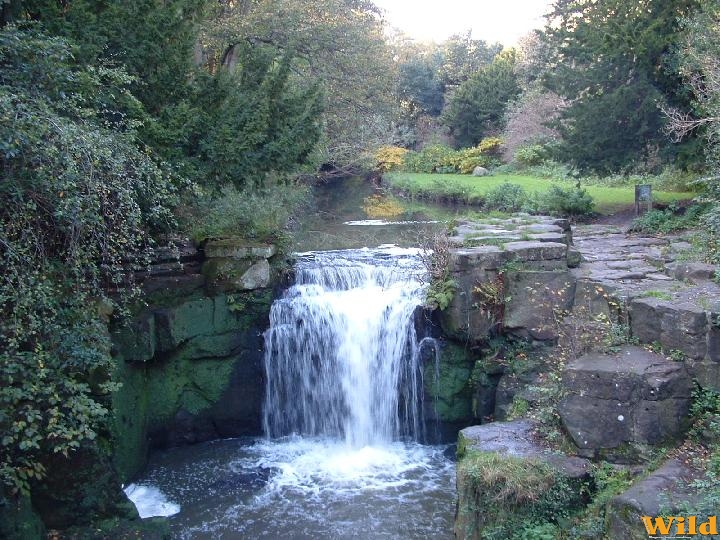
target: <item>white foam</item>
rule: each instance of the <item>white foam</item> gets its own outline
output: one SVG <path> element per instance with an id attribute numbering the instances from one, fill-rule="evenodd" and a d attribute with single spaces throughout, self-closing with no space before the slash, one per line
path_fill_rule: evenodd
<path id="1" fill-rule="evenodd" d="M 174 503 L 168 501 L 166 496 L 157 488 L 153 486 L 134 484 L 130 484 L 124 490 L 128 497 L 135 505 L 141 518 L 145 518 L 161 516 L 171 516 L 180 512 L 180 506 Z"/>
<path id="2" fill-rule="evenodd" d="M 423 472 L 436 468 L 438 464 L 432 464 L 433 456 L 429 448 L 416 444 L 393 443 L 359 448 L 352 448 L 340 441 L 330 439 L 290 437 L 283 440 L 260 443 L 261 457 L 257 465 L 276 470 L 266 487 L 266 495 L 270 496 L 291 490 L 301 492 L 308 496 L 319 496 L 324 492 L 333 493 L 336 497 L 364 490 L 379 491 L 391 489 L 418 482 L 419 489 L 427 481 Z"/>

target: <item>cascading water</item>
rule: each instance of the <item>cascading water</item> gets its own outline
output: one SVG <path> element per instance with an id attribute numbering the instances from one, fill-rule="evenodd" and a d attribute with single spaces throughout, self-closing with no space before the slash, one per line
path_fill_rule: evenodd
<path id="1" fill-rule="evenodd" d="M 424 290 L 420 283 L 425 271 L 418 250 L 387 248 L 308 253 L 301 256 L 297 262 L 295 284 L 273 305 L 270 317 L 271 325 L 265 336 L 265 366 L 267 379 L 264 424 L 266 433 L 272 438 L 292 434 L 341 438 L 351 448 L 383 444 L 400 439 L 422 440 L 424 424 L 422 414 L 422 375 L 413 312 L 422 301 Z"/>
<path id="2" fill-rule="evenodd" d="M 451 539 L 454 502 L 454 464 L 444 456 L 448 447 L 419 444 L 424 438 L 421 345 L 434 345 L 427 337 L 418 344 L 412 312 L 422 303 L 424 267 L 418 250 L 387 248 L 304 253 L 297 258 L 295 283 L 272 305 L 270 329 L 265 333 L 266 395 L 264 419 L 266 438 L 229 440 L 156 454 L 141 484 L 163 496 L 152 503 L 176 503 L 181 510 L 170 519 L 174 538 L 193 539 L 291 538 L 296 539 Z"/>

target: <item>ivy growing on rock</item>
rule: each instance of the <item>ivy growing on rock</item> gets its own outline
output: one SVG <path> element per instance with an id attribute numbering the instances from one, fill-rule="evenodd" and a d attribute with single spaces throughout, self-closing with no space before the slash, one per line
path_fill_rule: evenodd
<path id="1" fill-rule="evenodd" d="M 136 144 L 132 110 L 140 107 L 126 89 L 131 80 L 122 70 L 104 66 L 87 68 L 76 66 L 70 46 L 62 39 L 50 38 L 33 29 L 22 31 L 9 27 L 0 32 L 0 168 L 3 179 L 0 190 L 0 356 L 0 480 L 13 492 L 27 492 L 31 481 L 44 476 L 43 455 L 67 454 L 99 436 L 107 411 L 108 393 L 112 390 L 110 345 L 104 321 L 133 295 L 132 272 L 146 264 L 150 241 L 148 233 L 170 227 L 177 190 L 170 175 Z M 117 109 L 107 108 L 106 103 L 117 103 Z"/>

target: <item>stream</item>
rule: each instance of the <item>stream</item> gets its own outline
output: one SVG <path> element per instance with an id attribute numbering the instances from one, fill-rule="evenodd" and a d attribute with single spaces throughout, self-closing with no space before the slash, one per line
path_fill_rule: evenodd
<path id="1" fill-rule="evenodd" d="M 266 437 L 225 440 L 155 452 L 141 478 L 125 489 L 143 515 L 168 515 L 174 538 L 265 538 L 320 539 L 365 538 L 452 538 L 455 498 L 452 446 L 425 444 L 435 426 L 425 419 L 422 350 L 428 339 L 418 335 L 413 313 L 422 302 L 427 279 L 422 250 L 411 247 L 419 229 L 436 226 L 433 219 L 416 219 L 418 215 L 395 217 L 394 223 L 368 218 L 361 210 L 367 186 L 355 180 L 354 189 L 318 193 L 319 211 L 305 224 L 298 238 L 294 283 L 272 304 L 269 329 L 264 333 L 266 385 L 263 425 Z"/>

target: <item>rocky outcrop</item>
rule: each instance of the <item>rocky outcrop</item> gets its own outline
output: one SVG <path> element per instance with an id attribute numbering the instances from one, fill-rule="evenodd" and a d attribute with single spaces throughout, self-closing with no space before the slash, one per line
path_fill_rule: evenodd
<path id="1" fill-rule="evenodd" d="M 115 464 L 123 479 L 128 480 L 143 466 L 149 449 L 198 442 L 215 438 L 261 433 L 260 420 L 264 377 L 262 363 L 262 333 L 269 325 L 268 316 L 273 297 L 270 258 L 276 254 L 275 246 L 248 244 L 236 239 L 208 241 L 202 250 L 194 253 L 185 248 L 183 268 L 174 273 L 167 271 L 160 277 L 152 268 L 143 283 L 151 305 L 128 324 L 113 330 L 114 352 L 118 365 L 116 377 L 123 385 L 112 397 L 116 436 Z M 174 278 L 181 287 L 182 295 L 166 287 Z"/>
<path id="2" fill-rule="evenodd" d="M 124 384 L 114 395 L 113 406 L 117 434 L 116 463 L 124 478 L 130 477 L 143 465 L 148 448 L 191 443 L 217 438 L 259 433 L 263 383 L 262 352 L 262 332 L 266 327 L 272 296 L 270 290 L 197 300 L 171 308 L 162 308 L 152 313 L 155 324 L 148 324 L 147 313 L 141 317 L 143 327 L 156 329 L 154 333 L 141 335 L 144 347 L 117 348 L 118 368 L 117 378 Z M 131 331 L 123 328 L 122 333 Z"/>
<path id="3" fill-rule="evenodd" d="M 523 525 L 533 521 L 552 520 L 559 514 L 582 503 L 583 485 L 588 476 L 590 464 L 587 460 L 552 452 L 541 443 L 534 434 L 535 425 L 526 419 L 510 422 L 499 422 L 466 428 L 460 431 L 458 442 L 457 488 L 458 498 L 454 534 L 458 539 L 476 539 L 490 537 L 510 537 Z"/>
<path id="4" fill-rule="evenodd" d="M 577 291 L 583 291 L 582 299 L 576 293 L 576 304 L 592 306 L 591 313 L 609 313 L 620 308 L 628 311 L 631 334 L 642 343 L 659 344 L 664 350 L 678 358 L 683 358 L 690 375 L 704 387 L 720 390 L 720 301 L 720 285 L 712 281 L 717 273 L 717 266 L 701 263 L 674 260 L 679 257 L 686 257 L 692 246 L 688 243 L 672 237 L 662 238 L 650 238 L 628 235 L 607 226 L 590 226 L 577 229 L 575 241 L 585 260 L 582 266 L 572 271 L 577 281 Z"/>
<path id="5" fill-rule="evenodd" d="M 574 282 L 568 273 L 569 263 L 577 264 L 578 253 L 571 248 L 571 235 L 568 220 L 522 215 L 508 220 L 489 220 L 485 222 L 461 221 L 449 240 L 452 246 L 449 253 L 449 277 L 456 283 L 457 291 L 451 303 L 442 313 L 441 321 L 444 332 L 455 339 L 477 344 L 502 330 L 509 333 L 541 340 L 554 339 L 551 313 L 559 307 L 567 308 L 572 301 L 572 286 Z M 530 302 L 527 297 L 529 290 L 538 292 L 537 303 Z M 560 296 L 556 296 L 555 290 L 565 292 Z M 552 289 L 555 296 L 549 295 L 547 289 Z"/>
<path id="6" fill-rule="evenodd" d="M 634 459 L 636 445 L 655 445 L 679 438 L 686 430 L 690 403 L 691 381 L 684 366 L 638 347 L 625 346 L 618 353 L 610 355 L 595 353 L 588 354 L 568 364 L 563 374 L 563 386 L 568 395 L 559 403 L 559 410 L 564 427 L 578 449 L 578 453 L 587 457 L 610 458 L 615 461 L 626 461 Z"/>
<path id="7" fill-rule="evenodd" d="M 689 485 L 695 473 L 679 459 L 674 458 L 667 461 L 659 468 L 634 484 L 625 492 L 611 499 L 606 510 L 606 530 L 608 534 L 608 538 L 628 540 L 646 540 L 649 535 L 642 522 L 641 517 L 646 516 L 656 517 L 668 512 L 672 515 L 678 510 L 678 505 L 687 502 L 692 502 L 696 499 L 695 490 Z"/>

